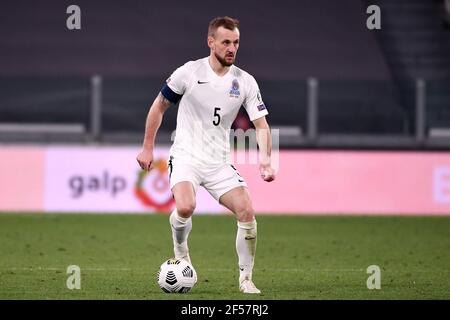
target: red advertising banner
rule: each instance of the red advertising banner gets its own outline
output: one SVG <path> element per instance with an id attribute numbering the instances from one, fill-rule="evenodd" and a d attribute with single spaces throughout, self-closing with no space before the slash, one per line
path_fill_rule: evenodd
<path id="1" fill-rule="evenodd" d="M 234 155 L 235 165 L 248 184 L 255 210 L 260 214 L 315 214 L 450 215 L 450 153 L 441 152 L 320 151 L 281 151 L 273 155 L 277 176 L 275 181 L 267 183 L 259 175 L 256 152 L 245 153 L 239 151 Z M 155 149 L 156 168 L 149 173 L 143 174 L 135 160 L 139 147 L 96 147 L 74 146 L 18 147 L 0 147 L 0 212 L 26 211 L 45 212 L 67 212 L 136 213 L 168 212 L 175 206 L 168 185 L 166 161 L 170 150 L 166 147 Z M 215 201 L 201 186 L 197 194 L 197 213 L 223 213 L 228 211 Z"/>
<path id="2" fill-rule="evenodd" d="M 45 149 L 38 147 L 9 147 L 0 147 L 0 211 L 41 211 L 44 209 L 43 204 L 44 165 L 45 161 Z"/>
<path id="3" fill-rule="evenodd" d="M 264 213 L 359 214 L 450 214 L 450 153 L 436 152 L 366 152 L 344 151 L 281 151 L 279 155 L 279 166 L 276 180 L 268 184 L 258 177 L 257 165 L 241 164 L 236 165 L 248 183 L 256 212 Z"/>

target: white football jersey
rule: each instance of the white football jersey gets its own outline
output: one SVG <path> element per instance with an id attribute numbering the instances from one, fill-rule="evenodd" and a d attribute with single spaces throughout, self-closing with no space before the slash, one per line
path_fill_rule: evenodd
<path id="1" fill-rule="evenodd" d="M 219 77 L 212 69 L 207 58 L 188 62 L 174 71 L 167 81 L 167 86 L 161 91 L 164 96 L 173 102 L 181 98 L 177 115 L 177 121 L 175 139 L 171 149 L 171 156 L 205 167 L 215 167 L 227 163 L 231 163 L 230 154 L 230 128 L 241 106 L 245 108 L 251 121 L 269 114 L 262 100 L 258 85 L 253 76 L 239 68 L 233 65 L 225 75 Z"/>

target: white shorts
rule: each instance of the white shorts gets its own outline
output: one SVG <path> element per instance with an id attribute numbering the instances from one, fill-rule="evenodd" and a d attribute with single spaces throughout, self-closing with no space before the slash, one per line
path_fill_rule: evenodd
<path id="1" fill-rule="evenodd" d="M 237 187 L 247 187 L 246 182 L 233 165 L 227 164 L 214 168 L 200 168 L 202 167 L 192 165 L 180 159 L 170 156 L 168 163 L 168 167 L 170 186 L 170 190 L 178 183 L 184 181 L 191 181 L 195 191 L 197 191 L 198 186 L 202 186 L 218 201 L 223 194 Z"/>

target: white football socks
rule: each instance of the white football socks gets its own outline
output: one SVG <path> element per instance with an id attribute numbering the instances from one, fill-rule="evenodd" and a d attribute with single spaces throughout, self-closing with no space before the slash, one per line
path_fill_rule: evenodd
<path id="1" fill-rule="evenodd" d="M 192 217 L 184 218 L 178 215 L 176 208 L 171 214 L 169 219 L 171 227 L 174 247 L 174 252 L 175 258 L 179 259 L 184 258 L 182 259 L 186 259 L 190 262 L 189 251 L 187 243 L 188 237 L 190 232 L 192 228 Z"/>
<path id="2" fill-rule="evenodd" d="M 251 222 L 237 222 L 238 227 L 236 239 L 236 249 L 238 256 L 238 261 L 240 273 L 239 281 L 240 283 L 244 280 L 252 280 L 252 271 L 253 269 L 256 250 L 257 238 L 257 224 L 255 219 Z"/>

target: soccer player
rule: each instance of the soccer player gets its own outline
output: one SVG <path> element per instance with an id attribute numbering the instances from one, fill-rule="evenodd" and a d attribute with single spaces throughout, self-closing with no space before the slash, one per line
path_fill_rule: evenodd
<path id="1" fill-rule="evenodd" d="M 269 182 L 275 179 L 275 171 L 271 165 L 271 149 L 272 143 L 270 129 L 265 117 L 268 113 L 261 96 L 258 85 L 253 76 L 234 65 L 240 42 L 239 21 L 229 17 L 216 17 L 209 23 L 207 42 L 210 52 L 210 56 L 194 61 L 190 61 L 175 70 L 168 79 L 151 106 L 146 120 L 145 133 L 142 149 L 136 159 L 143 170 L 152 170 L 155 136 L 161 124 L 164 112 L 173 104 L 179 103 L 175 139 L 171 148 L 168 162 L 170 186 L 176 203 L 176 208 L 171 214 L 169 219 L 173 237 L 175 258 L 185 259 L 190 262 L 187 240 L 192 227 L 191 217 L 196 205 L 196 191 L 199 186 L 204 187 L 217 201 L 235 214 L 237 221 L 236 247 L 240 272 L 239 281 L 239 291 L 246 293 L 260 293 L 252 281 L 252 277 L 257 241 L 257 224 L 246 182 L 231 163 L 230 156 L 230 128 L 241 106 L 243 105 L 255 127 L 260 156 L 259 165 L 260 174 L 263 180 Z"/>

